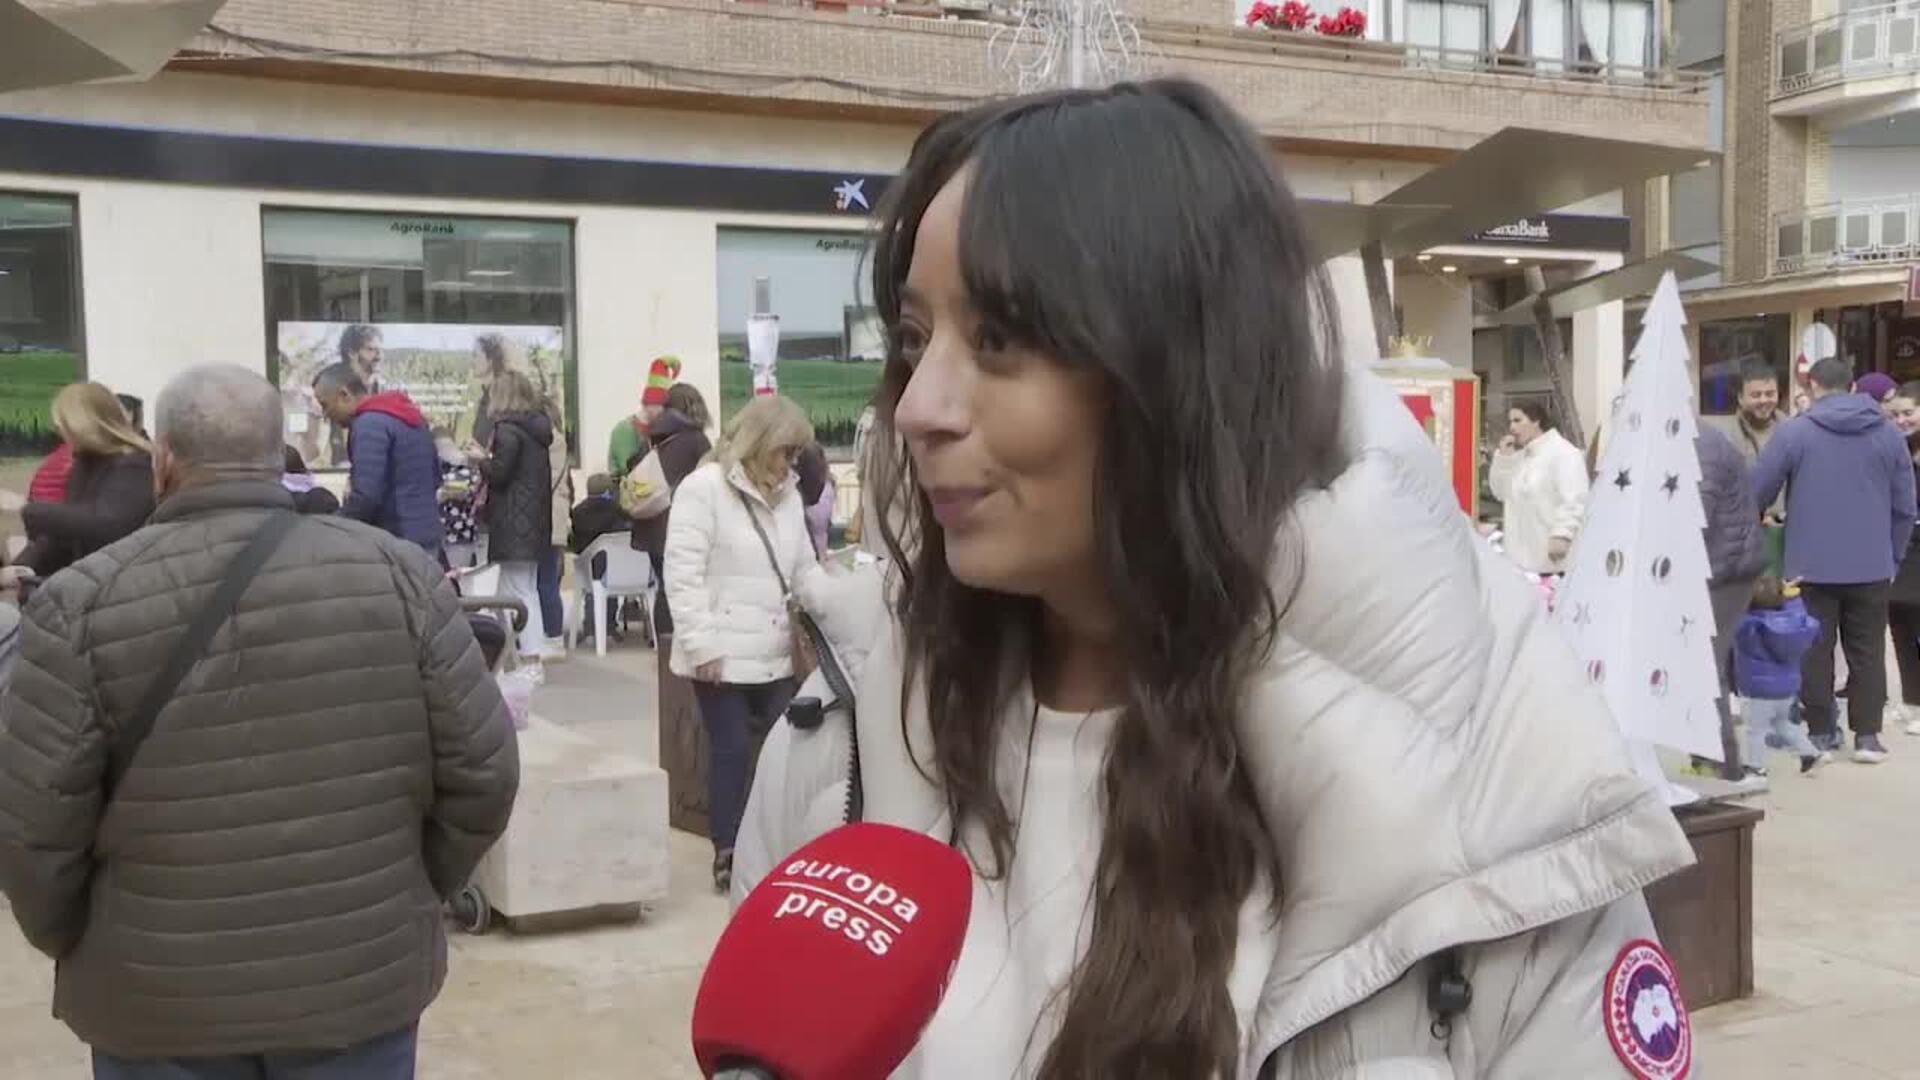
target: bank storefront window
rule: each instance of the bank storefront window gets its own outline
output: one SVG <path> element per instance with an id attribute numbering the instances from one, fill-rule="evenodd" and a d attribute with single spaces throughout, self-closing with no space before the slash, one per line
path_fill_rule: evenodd
<path id="1" fill-rule="evenodd" d="M 49 415 L 51 400 L 60 388 L 84 377 L 75 200 L 67 197 L 0 191 L 0 455 L 38 453 L 56 443 Z"/>
<path id="2" fill-rule="evenodd" d="M 749 400 L 770 369 L 779 391 L 805 408 L 823 447 L 850 454 L 856 425 L 879 380 L 885 349 L 884 334 L 875 311 L 862 300 L 871 290 L 861 281 L 867 238 L 863 232 L 721 228 L 717 240 L 717 289 L 723 413 L 730 415 Z"/>
<path id="3" fill-rule="evenodd" d="M 345 439 L 323 417 L 310 388 L 315 375 L 329 363 L 350 362 L 374 390 L 403 389 L 427 415 L 436 432 L 460 442 L 485 432 L 484 384 L 501 364 L 526 372 L 564 407 L 569 434 L 577 428 L 577 368 L 573 345 L 574 296 L 573 227 L 569 222 L 268 208 L 262 215 L 270 369 L 285 402 L 288 441 L 313 467 L 345 467 Z"/>

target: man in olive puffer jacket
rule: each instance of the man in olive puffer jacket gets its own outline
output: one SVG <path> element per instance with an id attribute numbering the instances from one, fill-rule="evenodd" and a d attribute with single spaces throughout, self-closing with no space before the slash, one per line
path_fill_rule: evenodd
<path id="1" fill-rule="evenodd" d="M 507 823 L 518 780 L 518 754 L 510 720 L 454 595 L 423 548 L 343 517 L 300 517 L 163 707 L 111 794 L 102 787 L 115 737 L 238 553 L 273 515 L 294 510 L 280 478 L 282 430 L 278 394 L 261 378 L 236 367 L 203 367 L 176 377 L 156 404 L 158 508 L 149 525 L 48 580 L 28 607 L 20 661 L 0 710 L 0 882 L 29 941 L 59 962 L 53 1011 L 94 1049 L 95 1077 L 279 1076 L 389 1080 L 413 1075 L 415 1026 L 447 974 L 441 899 L 458 889 Z"/>

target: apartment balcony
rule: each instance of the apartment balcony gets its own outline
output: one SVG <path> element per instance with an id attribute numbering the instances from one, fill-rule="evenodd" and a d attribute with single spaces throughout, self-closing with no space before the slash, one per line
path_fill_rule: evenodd
<path id="1" fill-rule="evenodd" d="M 1867 199 L 1828 204 L 1776 214 L 1774 224 L 1774 273 L 1781 275 L 1895 267 L 1920 258 L 1920 193 L 1887 198 Z"/>
<path id="2" fill-rule="evenodd" d="M 1008 92 L 1010 79 L 989 60 L 989 43 L 1014 17 L 1006 5 L 982 0 L 796 0 L 548 0 L 539 4 L 488 3 L 476 18 L 416 20 L 403 41 L 395 34 L 390 0 L 231 0 L 174 65 L 185 70 L 473 92 L 827 116 L 906 124 Z M 1389 40 L 1358 40 L 1240 27 L 1230 0 L 1132 0 L 1122 5 L 1139 22 L 1141 74 L 1189 76 L 1217 88 L 1271 138 L 1338 149 L 1375 147 L 1444 156 L 1512 125 L 1613 138 L 1626 131 L 1650 143 L 1705 149 L 1708 107 L 1705 78 L 1653 65 L 1650 15 L 1657 0 L 1494 0 L 1477 8 L 1444 0 L 1342 0 L 1356 7 L 1379 6 L 1375 33 L 1386 33 L 1390 7 L 1405 20 Z M 1561 30 L 1527 30 L 1527 14 L 1557 2 Z M 1603 9 L 1627 12 L 1604 20 L 1580 14 Z M 1516 41 L 1559 42 L 1516 50 Z"/>
<path id="3" fill-rule="evenodd" d="M 1781 33 L 1776 40 L 1776 84 L 1771 110 L 1774 115 L 1815 117 L 1824 126 L 1845 126 L 1898 113 L 1920 104 L 1920 0 L 1905 0 L 1899 3 L 1850 10 Z"/>

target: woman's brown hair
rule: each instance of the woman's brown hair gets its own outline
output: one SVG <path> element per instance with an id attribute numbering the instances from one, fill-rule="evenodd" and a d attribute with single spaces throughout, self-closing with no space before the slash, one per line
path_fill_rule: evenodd
<path id="1" fill-rule="evenodd" d="M 496 417 L 512 413 L 539 413 L 549 411 L 547 402 L 533 382 L 526 374 L 513 370 L 505 370 L 493 376 L 488 389 L 488 403 L 490 413 Z"/>
<path id="2" fill-rule="evenodd" d="M 1289 581 L 1302 570 L 1287 518 L 1298 497 L 1339 474 L 1342 387 L 1330 289 L 1305 243 L 1306 228 L 1264 145 L 1213 92 L 1175 80 L 1002 101 L 936 121 L 917 141 L 906 172 L 891 186 L 872 255 L 875 302 L 887 326 L 897 327 L 920 220 L 935 196 L 964 168 L 968 177 L 959 242 L 961 271 L 984 335 L 1021 344 L 1102 379 L 1109 403 L 1095 478 L 1097 558 L 1119 627 L 1125 702 L 1107 751 L 1101 790 L 1103 831 L 1091 899 L 1091 932 L 1038 1070 L 1043 1080 L 1238 1076 L 1241 1039 L 1228 987 L 1241 909 L 1264 881 L 1280 892 L 1277 848 L 1256 799 L 1236 730 L 1245 689 L 1276 639 Z M 994 771 L 1012 692 L 1029 676 L 1034 650 L 1008 652 L 1009 639 L 1038 644 L 1039 600 L 969 588 L 948 570 L 942 531 L 900 454 L 874 455 L 877 523 L 903 574 L 896 611 L 905 633 L 905 694 L 924 693 L 933 746 L 919 749 L 956 822 L 984 830 L 991 852 L 969 852 L 983 876 L 1005 876 L 1019 832 Z M 879 397 L 877 440 L 893 446 L 895 412 L 913 373 L 893 341 Z"/>
<path id="3" fill-rule="evenodd" d="M 110 456 L 135 452 L 151 453 L 150 443 L 133 425 L 117 397 L 106 386 L 91 382 L 69 384 L 56 394 L 50 410 L 55 427 L 76 452 Z"/>

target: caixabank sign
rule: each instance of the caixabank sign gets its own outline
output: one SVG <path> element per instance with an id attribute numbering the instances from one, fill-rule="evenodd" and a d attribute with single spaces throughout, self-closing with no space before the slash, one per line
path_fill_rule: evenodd
<path id="1" fill-rule="evenodd" d="M 1598 251 L 1627 251 L 1631 243 L 1630 221 L 1626 217 L 1599 215 L 1562 214 L 1543 214 L 1529 217 L 1484 231 L 1470 238 L 1469 242 L 1490 244 Z"/>

